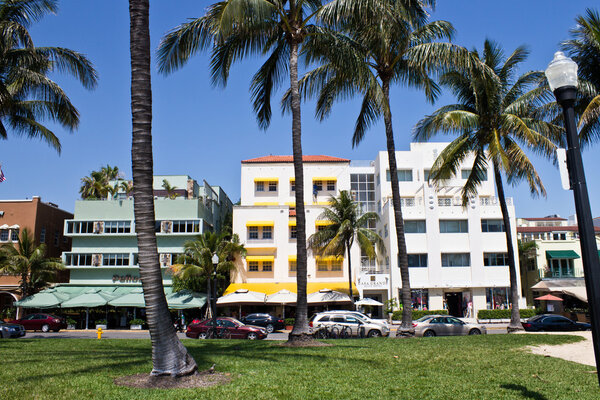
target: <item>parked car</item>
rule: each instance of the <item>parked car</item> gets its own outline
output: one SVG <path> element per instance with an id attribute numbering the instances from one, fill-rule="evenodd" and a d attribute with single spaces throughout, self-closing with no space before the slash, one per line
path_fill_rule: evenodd
<path id="1" fill-rule="evenodd" d="M 26 332 L 24 327 L 20 324 L 8 323 L 0 320 L 0 338 L 7 338 L 20 337 L 25 336 Z"/>
<path id="2" fill-rule="evenodd" d="M 361 328 L 364 328 L 364 334 L 368 337 L 388 336 L 390 332 L 389 328 L 380 324 L 370 322 L 351 312 L 345 313 L 339 312 L 333 313 L 324 312 L 313 315 L 309 322 L 309 326 L 314 330 L 324 326 L 329 328 L 335 325 L 342 327 L 348 327 L 352 336 L 358 336 Z"/>
<path id="3" fill-rule="evenodd" d="M 228 317 L 217 317 L 217 327 L 218 333 L 228 338 L 235 339 L 246 339 L 253 340 L 266 338 L 268 334 L 265 328 L 248 325 L 246 325 L 236 319 Z M 186 335 L 188 338 L 207 339 L 209 329 L 212 327 L 212 319 L 207 319 L 197 323 L 193 323 L 187 326 Z"/>
<path id="4" fill-rule="evenodd" d="M 368 322 L 378 324 L 385 326 L 389 328 L 389 324 L 387 320 L 383 319 L 374 319 L 368 316 L 363 313 L 358 311 L 340 310 L 329 310 L 331 311 L 327 311 L 321 312 L 327 314 L 327 313 L 334 314 L 351 314 L 357 316 L 362 319 Z"/>
<path id="5" fill-rule="evenodd" d="M 428 315 L 413 321 L 413 326 L 415 329 L 415 336 L 422 336 L 426 337 L 439 336 L 478 335 L 487 333 L 485 326 L 475 323 L 468 323 L 456 317 L 444 315 Z"/>
<path id="6" fill-rule="evenodd" d="M 561 315 L 547 314 L 537 315 L 529 319 L 523 323 L 523 326 L 526 331 L 578 331 L 589 330 L 591 329 L 591 325 L 587 323 L 577 322 L 571 320 Z"/>
<path id="7" fill-rule="evenodd" d="M 264 313 L 254 313 L 241 318 L 241 322 L 248 325 L 258 326 L 266 328 L 267 332 L 271 333 L 276 330 L 281 330 L 285 328 L 285 325 L 283 319 L 278 318 L 272 315 Z"/>
<path id="8" fill-rule="evenodd" d="M 17 320 L 10 321 L 10 323 L 14 323 L 22 325 L 27 330 L 40 330 L 43 332 L 48 332 L 51 330 L 58 333 L 62 329 L 67 329 L 67 324 L 65 319 L 54 315 L 48 314 L 39 314 L 31 314 Z"/>

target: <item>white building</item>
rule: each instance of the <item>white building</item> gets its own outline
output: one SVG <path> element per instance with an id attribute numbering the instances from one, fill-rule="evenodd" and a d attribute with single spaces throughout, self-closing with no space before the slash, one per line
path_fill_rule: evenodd
<path id="1" fill-rule="evenodd" d="M 470 301 L 475 311 L 479 309 L 508 307 L 509 281 L 506 243 L 500 208 L 495 197 L 495 186 L 491 169 L 479 190 L 479 197 L 472 199 L 466 209 L 461 206 L 460 191 L 468 171 L 466 166 L 459 176 L 437 189 L 426 182 L 430 166 L 446 144 L 441 143 L 412 144 L 409 151 L 396 152 L 410 269 L 414 307 L 440 310 L 446 306 L 452 314 L 463 314 Z M 234 274 L 228 292 L 243 288 L 270 294 L 282 289 L 295 290 L 295 259 L 296 255 L 293 164 L 291 156 L 268 156 L 242 161 L 241 177 L 241 205 L 234 207 L 233 229 L 248 250 L 248 255 Z M 386 242 L 387 254 L 376 261 L 363 260 L 356 244 L 352 250 L 353 280 L 361 296 L 371 297 L 384 302 L 392 296 L 399 299 L 400 279 L 388 168 L 387 152 L 380 152 L 374 161 L 355 161 L 326 156 L 304 156 L 304 165 L 307 238 L 326 222 L 318 220 L 329 197 L 337 195 L 340 190 L 350 190 L 364 211 L 376 211 L 381 220 L 373 227 Z M 347 260 L 315 259 L 309 251 L 308 268 L 308 293 L 324 288 L 348 291 Z M 515 249 L 517 245 L 513 200 L 507 198 Z"/>

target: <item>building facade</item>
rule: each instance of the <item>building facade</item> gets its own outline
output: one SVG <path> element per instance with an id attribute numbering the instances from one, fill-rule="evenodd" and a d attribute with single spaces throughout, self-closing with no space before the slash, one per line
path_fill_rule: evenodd
<path id="1" fill-rule="evenodd" d="M 39 196 L 34 195 L 32 199 L 18 200 L 0 200 L 0 245 L 8 243 L 16 244 L 19 236 L 23 229 L 27 228 L 29 232 L 34 238 L 36 245 L 45 244 L 47 249 L 47 257 L 59 258 L 64 251 L 71 250 L 71 239 L 63 234 L 64 221 L 74 217 L 71 213 L 61 209 L 56 204 L 42 202 Z M 20 276 L 0 275 L 0 311 L 12 306 L 13 302 L 21 298 L 19 287 Z M 55 280 L 59 282 L 68 282 L 68 271 L 58 274 Z"/>
<path id="2" fill-rule="evenodd" d="M 508 307 L 509 283 L 506 242 L 500 207 L 496 198 L 492 170 L 488 171 L 477 198 L 472 198 L 466 208 L 461 206 L 460 191 L 469 172 L 468 167 L 461 169 L 461 174 L 437 188 L 427 182 L 430 166 L 446 144 L 442 143 L 411 144 L 409 151 L 396 152 L 409 261 L 414 308 L 440 309 L 447 308 L 452 314 L 460 315 L 480 309 Z M 248 255 L 235 272 L 228 292 L 241 288 L 273 293 L 282 288 L 295 291 L 295 258 L 296 254 L 293 163 L 291 156 L 268 156 L 242 161 L 241 178 L 241 205 L 234 207 L 234 229 L 248 250 Z M 390 177 L 386 152 L 380 152 L 373 161 L 355 161 L 326 156 L 304 156 L 304 167 L 307 238 L 327 222 L 319 219 L 331 196 L 336 196 L 340 190 L 349 190 L 363 211 L 375 211 L 381 219 L 371 225 L 385 241 L 387 252 L 376 260 L 367 260 L 355 244 L 352 249 L 353 280 L 361 296 L 374 298 L 383 302 L 392 297 L 398 299 L 401 286 L 391 195 Z M 309 253 L 308 268 L 309 291 L 322 287 L 348 291 L 347 259 L 338 258 L 318 259 Z M 515 250 L 517 245 L 513 199 L 507 199 Z"/>

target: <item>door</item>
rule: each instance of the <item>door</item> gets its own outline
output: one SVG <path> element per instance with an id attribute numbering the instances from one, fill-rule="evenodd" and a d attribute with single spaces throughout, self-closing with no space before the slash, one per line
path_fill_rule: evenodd
<path id="1" fill-rule="evenodd" d="M 222 323 L 219 325 L 226 330 L 231 338 L 243 338 L 243 334 L 241 329 L 232 321 L 228 320 L 223 320 L 218 322 Z"/>
<path id="2" fill-rule="evenodd" d="M 35 329 L 34 326 L 34 317 L 36 317 L 36 315 L 34 314 L 24 317 L 20 322 L 20 324 L 23 325 L 26 330 L 31 330 Z"/>
<path id="3" fill-rule="evenodd" d="M 360 328 L 362 324 L 358 319 L 352 316 L 346 316 L 345 319 L 345 323 L 344 325 L 348 326 L 350 330 L 350 334 L 353 336 L 358 336 Z M 365 334 L 367 333 L 366 331 Z"/>
<path id="4" fill-rule="evenodd" d="M 430 320 L 429 325 L 425 330 L 430 329 L 434 331 L 437 336 L 443 336 L 448 335 L 448 325 L 446 322 L 446 317 L 437 317 Z"/>
<path id="5" fill-rule="evenodd" d="M 449 335 L 465 335 L 469 332 L 465 332 L 466 328 L 466 326 L 462 321 L 457 318 L 453 317 L 446 317 L 446 320 L 448 325 L 448 329 Z"/>
<path id="6" fill-rule="evenodd" d="M 462 310 L 462 293 L 458 292 L 448 292 L 450 293 L 445 293 L 445 297 L 447 308 L 449 315 L 457 317 L 463 317 Z"/>

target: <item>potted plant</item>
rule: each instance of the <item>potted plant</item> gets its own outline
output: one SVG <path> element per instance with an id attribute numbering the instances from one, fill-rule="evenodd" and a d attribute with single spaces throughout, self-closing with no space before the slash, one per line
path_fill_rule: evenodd
<path id="1" fill-rule="evenodd" d="M 67 329 L 71 329 L 70 330 L 76 329 L 76 322 L 73 318 L 69 317 L 68 317 L 66 321 L 67 321 Z"/>
<path id="2" fill-rule="evenodd" d="M 145 324 L 145 321 L 142 319 L 133 319 L 129 321 L 131 331 L 132 330 L 141 330 L 143 325 Z"/>
<path id="3" fill-rule="evenodd" d="M 105 319 L 99 319 L 101 320 L 96 320 L 96 329 L 101 328 L 104 330 L 108 329 L 107 328 L 107 320 Z"/>
<path id="4" fill-rule="evenodd" d="M 284 319 L 285 329 L 288 330 L 292 330 L 295 322 L 295 318 L 286 318 Z"/>

